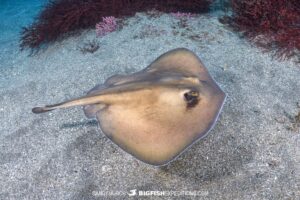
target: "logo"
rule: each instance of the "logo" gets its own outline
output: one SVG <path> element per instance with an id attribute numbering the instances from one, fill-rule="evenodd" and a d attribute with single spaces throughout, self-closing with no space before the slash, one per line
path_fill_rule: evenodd
<path id="1" fill-rule="evenodd" d="M 136 196 L 137 195 L 137 191 L 138 190 L 134 189 L 129 191 L 131 192 L 127 194 L 130 196 Z"/>

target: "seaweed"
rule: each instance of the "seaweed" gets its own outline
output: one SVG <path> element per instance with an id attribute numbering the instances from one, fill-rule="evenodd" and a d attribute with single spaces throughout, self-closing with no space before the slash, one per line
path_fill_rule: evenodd
<path id="1" fill-rule="evenodd" d="M 230 24 L 235 30 L 239 31 L 257 45 L 267 51 L 273 51 L 278 58 L 285 59 L 295 56 L 299 56 L 300 50 L 300 0 L 284 0 L 286 1 L 278 0 L 231 0 L 233 15 L 230 17 L 227 16 L 220 21 Z"/>
<path id="2" fill-rule="evenodd" d="M 27 48 L 38 49 L 45 44 L 47 44 L 78 32 L 83 29 L 91 28 L 93 27 L 106 16 L 123 17 L 133 16 L 137 12 L 147 11 L 153 9 L 163 12 L 185 12 L 196 13 L 208 11 L 212 0 L 163 0 L 165 1 L 159 0 L 51 0 L 44 8 L 33 23 L 27 27 L 24 27 L 21 33 L 21 41 L 20 46 L 22 50 Z"/>

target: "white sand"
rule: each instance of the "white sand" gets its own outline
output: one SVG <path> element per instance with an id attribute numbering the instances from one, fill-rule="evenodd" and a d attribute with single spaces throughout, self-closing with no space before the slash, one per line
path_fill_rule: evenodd
<path id="1" fill-rule="evenodd" d="M 19 52 L 15 36 L 1 38 L 0 69 L 0 199 L 93 199 L 103 192 L 128 192 L 132 190 L 198 191 L 198 197 L 183 196 L 179 198 L 240 199 L 295 199 L 300 196 L 300 129 L 288 130 L 292 123 L 288 116 L 293 117 L 300 111 L 296 104 L 300 102 L 300 67 L 291 61 L 281 61 L 273 60 L 270 54 L 264 54 L 258 49 L 239 37 L 219 23 L 215 15 L 202 15 L 190 20 L 187 28 L 180 28 L 177 20 L 165 14 L 157 18 L 150 18 L 142 14 L 137 14 L 134 18 L 130 18 L 127 25 L 121 30 L 110 34 L 102 38 L 96 38 L 94 30 L 87 31 L 82 34 L 51 45 L 48 49 L 33 56 L 28 56 L 28 52 Z M 81 108 L 61 110 L 39 115 L 31 114 L 31 108 L 38 105 L 51 104 L 83 95 L 92 87 L 114 74 L 128 74 L 142 69 L 162 53 L 177 47 L 186 47 L 199 55 L 211 74 L 228 95 L 222 114 L 209 136 L 198 142 L 175 161 L 165 167 L 156 168 L 138 161 L 107 140 L 99 129 L 95 120 L 86 120 Z M 82 54 L 78 48 L 86 42 L 95 39 L 100 42 L 100 49 L 93 54 Z M 151 34 L 142 34 L 148 25 L 156 27 Z M 153 199 L 162 198 L 167 199 L 172 197 L 152 197 Z"/>

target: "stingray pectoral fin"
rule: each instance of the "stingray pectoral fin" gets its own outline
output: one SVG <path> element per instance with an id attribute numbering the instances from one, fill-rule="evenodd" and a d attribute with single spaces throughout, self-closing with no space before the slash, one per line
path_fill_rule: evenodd
<path id="1" fill-rule="evenodd" d="M 92 105 L 88 105 L 84 106 L 83 111 L 84 109 L 84 113 L 87 118 L 95 118 L 97 113 L 98 112 L 102 110 L 104 107 L 105 109 L 105 105 L 103 104 L 90 104 Z"/>
<path id="2" fill-rule="evenodd" d="M 184 119 L 178 119 L 178 123 L 170 123 L 166 122 L 162 119 L 160 124 L 158 121 L 162 113 L 157 113 L 156 111 L 154 118 L 159 118 L 151 120 L 143 114 L 124 108 L 117 106 L 112 106 L 97 113 L 97 118 L 104 133 L 116 144 L 122 149 L 128 153 L 129 153 L 138 159 L 146 163 L 157 166 L 166 164 L 172 160 L 184 150 L 195 138 L 196 132 L 192 132 L 187 126 L 181 123 Z"/>
<path id="3" fill-rule="evenodd" d="M 127 81 L 128 76 L 126 75 L 122 75 L 116 74 L 118 75 L 114 75 L 110 77 L 106 80 L 104 84 L 108 86 L 111 86 L 121 84 L 127 82 L 128 80 Z"/>
<path id="4" fill-rule="evenodd" d="M 90 90 L 89 90 L 87 94 L 90 95 L 94 95 L 98 93 L 100 93 L 106 89 L 108 88 L 103 84 L 99 84 L 97 85 Z"/>
<path id="5" fill-rule="evenodd" d="M 187 49 L 183 48 L 179 48 L 167 52 L 161 55 L 146 68 L 146 71 L 151 72 L 166 71 L 177 72 L 185 74 L 191 74 L 199 76 L 201 73 L 203 77 L 204 76 L 208 75 L 208 71 L 207 70 L 202 63 L 198 56 L 191 51 Z"/>

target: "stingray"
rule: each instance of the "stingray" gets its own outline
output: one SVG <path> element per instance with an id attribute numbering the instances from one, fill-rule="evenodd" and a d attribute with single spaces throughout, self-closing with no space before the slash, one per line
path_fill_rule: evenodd
<path id="1" fill-rule="evenodd" d="M 85 115 L 89 118 L 97 118 L 101 129 L 107 137 L 121 148 L 138 159 L 146 163 L 157 166 L 166 164 L 175 158 L 195 142 L 202 138 L 211 130 L 215 123 L 221 110 L 226 97 L 225 93 L 221 89 L 210 75 L 208 71 L 197 56 L 189 50 L 184 48 L 178 48 L 165 53 L 159 57 L 146 68 L 138 72 L 127 75 L 115 75 L 107 79 L 104 84 L 98 85 L 88 92 L 86 96 L 61 103 L 42 107 L 36 107 L 32 109 L 33 113 L 42 113 L 60 108 L 66 108 L 76 106 L 83 106 Z"/>

